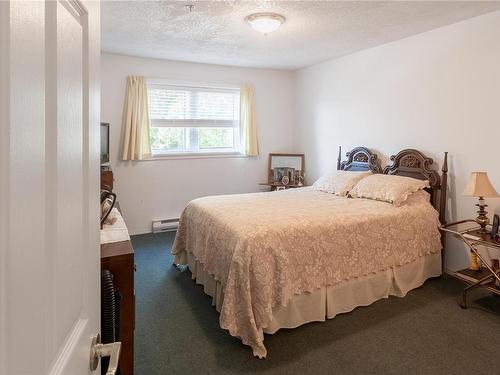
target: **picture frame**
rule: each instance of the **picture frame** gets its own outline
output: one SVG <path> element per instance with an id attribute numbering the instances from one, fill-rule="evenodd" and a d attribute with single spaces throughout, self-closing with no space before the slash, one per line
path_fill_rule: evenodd
<path id="1" fill-rule="evenodd" d="M 286 173 L 285 172 L 285 168 L 276 168 L 274 169 L 273 170 L 273 180 L 271 181 L 277 182 L 281 182 Z"/>
<path id="2" fill-rule="evenodd" d="M 304 154 L 282 153 L 269 153 L 268 179 L 268 183 L 281 184 L 284 176 L 288 176 L 288 184 L 291 186 L 295 186 L 300 181 L 302 182 L 304 178 Z"/>
<path id="3" fill-rule="evenodd" d="M 500 223 L 500 219 L 499 215 L 495 214 L 493 220 L 492 226 L 491 233 L 490 235 L 492 239 L 496 239 L 497 236 Z"/>

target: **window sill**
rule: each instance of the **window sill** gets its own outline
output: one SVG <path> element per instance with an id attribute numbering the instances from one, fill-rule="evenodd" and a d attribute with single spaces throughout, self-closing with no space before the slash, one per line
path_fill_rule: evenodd
<path id="1" fill-rule="evenodd" d="M 202 159 L 225 158 L 249 158 L 249 156 L 243 154 L 237 153 L 187 153 L 183 154 L 159 154 L 153 155 L 151 158 L 140 160 L 143 161 L 171 160 L 194 159 Z"/>

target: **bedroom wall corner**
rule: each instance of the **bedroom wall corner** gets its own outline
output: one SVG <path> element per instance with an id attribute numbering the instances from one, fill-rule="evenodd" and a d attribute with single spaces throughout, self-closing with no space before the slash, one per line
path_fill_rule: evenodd
<path id="1" fill-rule="evenodd" d="M 433 158 L 440 169 L 444 151 L 449 151 L 449 197 L 447 209 L 448 221 L 476 216 L 475 198 L 461 196 L 472 170 L 485 170 L 496 188 L 500 190 L 500 157 L 497 153 L 500 136 L 500 51 L 497 44 L 500 39 L 500 10 L 437 29 L 296 71 L 294 89 L 297 94 L 295 107 L 294 148 L 306 153 L 307 182 L 311 183 L 323 173 L 335 167 L 337 147 L 342 144 L 344 153 L 354 146 L 363 145 L 371 148 L 382 157 L 382 165 L 387 165 L 389 156 L 404 148 L 417 148 Z M 461 247 L 457 241 L 449 239 L 445 265 L 447 269 L 464 268 L 468 262 L 467 250 Z M 489 213 L 500 212 L 500 199 L 487 199 Z"/>
<path id="2" fill-rule="evenodd" d="M 110 122 L 110 160 L 115 177 L 115 190 L 118 196 L 123 213 L 131 234 L 150 233 L 152 220 L 179 217 L 184 206 L 191 200 L 202 196 L 254 192 L 260 191 L 259 182 L 263 182 L 267 177 L 267 155 L 271 152 L 292 152 L 293 144 L 291 131 L 293 118 L 291 108 L 293 104 L 293 72 L 287 71 L 243 68 L 143 58 L 106 53 L 102 53 L 101 60 L 101 122 Z M 257 119 L 261 152 L 260 157 L 232 157 L 181 159 L 125 162 L 120 160 L 122 129 L 122 114 L 126 79 L 126 75 L 142 75 L 148 78 L 163 78 L 184 81 L 220 83 L 234 85 L 251 82 L 255 85 Z"/>

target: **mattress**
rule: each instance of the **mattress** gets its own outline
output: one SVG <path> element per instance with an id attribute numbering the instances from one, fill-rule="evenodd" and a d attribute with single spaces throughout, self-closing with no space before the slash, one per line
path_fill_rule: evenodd
<path id="1" fill-rule="evenodd" d="M 254 355 L 263 358 L 267 353 L 264 343 L 264 329 L 270 327 L 277 309 L 287 307 L 295 296 L 308 294 L 352 280 L 383 272 L 387 272 L 414 262 L 423 257 L 438 253 L 441 248 L 437 213 L 430 204 L 428 194 L 422 191 L 414 194 L 399 208 L 385 202 L 366 199 L 340 197 L 306 188 L 275 192 L 207 197 L 194 200 L 187 205 L 181 216 L 179 227 L 172 251 L 178 264 L 189 264 L 188 255 L 193 257 L 223 290 L 224 301 L 220 309 L 220 326 L 252 347 Z"/>

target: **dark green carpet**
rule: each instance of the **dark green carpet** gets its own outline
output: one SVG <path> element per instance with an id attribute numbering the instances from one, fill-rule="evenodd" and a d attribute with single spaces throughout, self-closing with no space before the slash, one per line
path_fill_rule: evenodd
<path id="1" fill-rule="evenodd" d="M 182 272 L 172 267 L 172 259 L 169 253 L 175 233 L 136 235 L 132 239 L 136 253 L 136 323 L 135 370 L 137 375 L 172 374 L 227 374 L 260 372 L 272 374 L 500 374 L 500 299 L 481 291 L 473 292 L 469 309 L 461 310 L 457 303 L 461 287 L 460 283 L 451 278 L 429 280 L 424 286 L 411 292 L 404 298 L 391 298 L 379 301 L 368 307 L 362 307 L 323 323 L 311 323 L 293 330 L 283 330 L 274 335 L 266 335 L 265 343 L 268 350 L 268 358 L 264 360 L 254 358 L 250 349 L 218 327 L 218 314 L 201 288 L 191 280 L 189 271 Z"/>

